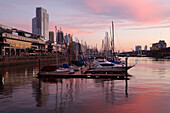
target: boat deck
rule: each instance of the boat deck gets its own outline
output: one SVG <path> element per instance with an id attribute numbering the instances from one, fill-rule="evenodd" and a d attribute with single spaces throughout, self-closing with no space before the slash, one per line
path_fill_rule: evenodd
<path id="1" fill-rule="evenodd" d="M 89 66 L 86 67 L 72 74 L 62 73 L 47 72 L 40 72 L 42 73 L 38 74 L 38 77 L 48 77 L 63 78 L 96 78 L 94 79 L 101 78 L 108 78 L 115 79 L 119 79 L 123 80 L 121 79 L 126 79 L 126 75 L 125 73 L 119 74 L 93 74 L 89 73 L 85 74 L 85 73 L 89 68 Z M 128 78 L 132 75 L 127 75 L 128 79 L 130 79 Z"/>

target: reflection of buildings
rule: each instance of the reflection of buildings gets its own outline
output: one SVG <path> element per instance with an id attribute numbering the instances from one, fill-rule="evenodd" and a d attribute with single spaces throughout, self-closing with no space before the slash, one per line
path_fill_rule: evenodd
<path id="1" fill-rule="evenodd" d="M 56 89 L 56 92 L 53 91 L 55 90 L 52 90 L 52 94 L 56 93 L 55 100 L 55 112 L 58 113 L 62 113 L 67 112 L 71 109 L 68 109 L 73 105 L 78 104 L 76 103 L 79 98 L 81 102 L 81 100 L 89 98 L 90 99 L 95 97 L 92 96 L 91 98 L 91 93 L 93 93 L 93 91 L 91 90 L 99 91 L 102 93 L 98 94 L 104 96 L 104 100 L 108 103 L 115 104 L 121 104 L 123 98 L 123 101 L 126 97 L 124 92 L 124 88 L 121 89 L 120 87 L 115 89 L 115 81 L 110 79 L 94 79 L 95 81 L 95 83 L 94 83 L 92 78 L 91 80 L 89 79 L 66 79 L 52 78 L 54 79 L 48 78 L 44 78 L 40 80 L 42 81 L 42 83 L 48 86 L 44 86 L 44 87 L 48 87 L 49 83 L 51 83 L 54 85 L 49 85 L 54 87 L 49 89 Z M 43 92 L 40 88 L 40 93 L 38 89 L 37 88 L 35 93 L 38 93 L 36 99 L 38 105 L 45 105 L 47 101 L 46 100 L 42 101 L 43 99 L 43 98 L 47 99 L 46 95 L 51 93 Z M 93 83 L 95 84 L 95 87 L 92 87 L 94 86 L 90 83 Z M 51 91 L 49 90 L 48 90 L 49 92 Z M 93 88 L 95 89 L 91 89 L 92 88 Z M 35 83 L 34 85 L 36 85 Z M 123 89 L 123 93 L 122 91 Z M 44 94 L 44 97 L 43 96 Z"/>
<path id="2" fill-rule="evenodd" d="M 113 101 L 115 100 L 114 88 L 114 84 L 115 86 L 114 80 L 108 79 L 95 79 L 96 87 L 101 87 L 103 91 L 103 92 L 105 95 L 106 102 L 112 103 L 113 105 Z"/>
<path id="3" fill-rule="evenodd" d="M 48 96 L 50 91 L 48 88 L 49 83 L 57 84 L 56 85 L 56 95 L 54 100 L 55 104 L 55 112 L 58 113 L 64 113 L 67 107 L 74 103 L 74 102 L 78 97 L 78 95 L 83 88 L 87 86 L 85 84 L 86 80 L 76 79 L 68 79 L 50 78 L 41 78 L 42 88 L 38 87 L 38 82 L 33 83 L 33 96 L 37 96 L 35 98 L 38 106 L 41 107 L 46 104 L 48 100 Z M 43 88 L 44 86 L 44 90 Z M 54 95 L 54 92 L 53 93 Z"/>
<path id="4" fill-rule="evenodd" d="M 32 73 L 32 69 L 33 67 L 30 68 L 30 66 L 25 66 L 21 65 L 23 66 L 15 66 L 9 67 L 11 66 L 5 67 L 0 67 L 0 95 L 1 98 L 13 98 L 13 92 L 15 96 L 16 92 L 17 94 L 16 89 L 16 88 L 20 88 L 20 86 L 24 86 L 24 85 L 28 84 L 28 82 L 33 80 L 34 79 Z M 23 93 L 24 95 L 24 92 Z"/>
<path id="5" fill-rule="evenodd" d="M 33 98 L 34 96 L 37 104 L 36 105 L 37 107 L 41 107 L 46 105 L 48 100 L 48 94 L 49 96 L 48 92 L 49 93 L 48 85 L 46 83 L 42 82 L 41 81 L 41 86 L 38 80 L 34 80 L 33 82 L 32 80 L 32 86 L 33 94 Z"/>

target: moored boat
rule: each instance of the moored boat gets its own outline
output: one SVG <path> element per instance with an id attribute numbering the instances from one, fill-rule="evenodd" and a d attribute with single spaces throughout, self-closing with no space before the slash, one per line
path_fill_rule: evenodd
<path id="1" fill-rule="evenodd" d="M 126 67 L 126 65 L 124 64 L 117 64 L 110 62 L 105 59 L 100 59 L 102 58 L 94 60 L 93 65 L 90 69 L 89 67 L 89 70 L 85 73 L 99 74 L 97 73 L 107 74 L 122 73 L 124 73 L 129 69 L 135 66 L 136 65 L 131 65 Z"/>

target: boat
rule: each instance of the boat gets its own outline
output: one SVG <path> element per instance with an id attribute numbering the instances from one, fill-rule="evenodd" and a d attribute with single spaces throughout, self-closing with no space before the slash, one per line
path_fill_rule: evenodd
<path id="1" fill-rule="evenodd" d="M 64 75 L 73 74 L 74 73 L 74 69 L 69 67 L 68 68 L 64 67 L 50 66 L 44 66 L 41 70 L 40 74 L 42 75 L 45 74 L 49 74 L 54 75 L 52 74 L 59 75 Z"/>
<path id="2" fill-rule="evenodd" d="M 89 68 L 89 70 L 85 73 L 100 74 L 111 74 L 124 73 L 129 69 L 135 66 L 136 65 L 131 65 L 126 67 L 126 65 L 124 63 L 120 64 L 118 64 L 110 62 L 103 58 L 103 59 L 101 58 L 99 59 L 95 59 L 93 62 L 93 66 Z"/>
<path id="3" fill-rule="evenodd" d="M 164 59 L 170 59 L 170 56 L 165 56 Z"/>

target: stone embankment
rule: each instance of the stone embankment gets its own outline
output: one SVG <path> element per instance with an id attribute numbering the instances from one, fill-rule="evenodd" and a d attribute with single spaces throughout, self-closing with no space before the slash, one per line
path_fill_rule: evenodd
<path id="1" fill-rule="evenodd" d="M 20 65 L 27 64 L 25 65 L 29 64 L 33 64 L 34 62 L 36 65 L 39 61 L 39 56 L 18 56 L 14 57 L 14 56 L 12 57 L 0 57 L 0 66 L 11 66 Z M 56 56 L 41 56 L 40 59 L 41 59 L 41 63 L 49 62 L 53 62 L 54 65 L 56 61 Z M 62 56 L 58 57 L 58 64 L 64 63 L 67 62 L 67 58 L 64 57 L 66 56 Z"/>

